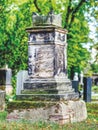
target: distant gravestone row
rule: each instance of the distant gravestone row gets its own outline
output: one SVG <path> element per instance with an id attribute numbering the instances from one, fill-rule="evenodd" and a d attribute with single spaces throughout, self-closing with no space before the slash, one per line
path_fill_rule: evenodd
<path id="1" fill-rule="evenodd" d="M 75 90 L 75 92 L 78 92 L 80 93 L 80 96 L 81 96 L 81 92 L 79 92 L 79 84 L 82 85 L 83 89 L 83 100 L 86 102 L 91 102 L 91 92 L 92 82 L 92 78 L 88 77 L 83 77 L 83 73 L 80 74 L 80 80 L 79 82 L 78 73 L 75 73 L 74 78 L 72 81 L 72 86 Z"/>

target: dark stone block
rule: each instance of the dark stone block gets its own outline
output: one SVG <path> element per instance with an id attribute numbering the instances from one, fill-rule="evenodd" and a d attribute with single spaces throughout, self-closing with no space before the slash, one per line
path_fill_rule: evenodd
<path id="1" fill-rule="evenodd" d="M 84 78 L 84 86 L 83 99 L 85 102 L 91 102 L 91 90 L 92 84 L 92 80 L 89 76 L 88 78 Z"/>
<path id="2" fill-rule="evenodd" d="M 0 85 L 11 85 L 11 80 L 12 74 L 11 69 L 0 69 Z"/>
<path id="3" fill-rule="evenodd" d="M 78 92 L 78 89 L 79 81 L 72 81 L 72 87 L 74 88 L 75 92 Z"/>
<path id="4" fill-rule="evenodd" d="M 5 85 L 6 83 L 6 70 L 2 69 L 0 71 L 0 85 Z"/>

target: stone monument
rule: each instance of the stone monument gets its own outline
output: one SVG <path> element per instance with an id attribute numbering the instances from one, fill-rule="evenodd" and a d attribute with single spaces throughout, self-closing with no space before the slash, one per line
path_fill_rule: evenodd
<path id="1" fill-rule="evenodd" d="M 62 22 L 61 17 L 62 16 L 51 13 L 47 16 L 42 16 L 36 15 L 34 12 L 33 17 L 33 27 L 25 29 L 29 33 L 28 38 L 29 36 L 28 45 L 28 78 L 23 82 L 20 98 L 22 101 L 23 96 L 28 100 L 27 96 L 32 96 L 32 101 L 37 101 L 38 105 L 39 106 L 40 102 L 45 103 L 46 107 L 41 106 L 40 108 L 33 109 L 29 109 L 29 105 L 28 107 L 28 111 L 27 109 L 23 111 L 16 110 L 10 113 L 9 117 L 16 114 L 18 119 L 19 118 L 29 119 L 33 121 L 39 121 L 37 120 L 48 121 L 57 122 L 60 124 L 64 124 L 69 122 L 73 122 L 82 121 L 87 118 L 87 114 L 85 102 L 79 99 L 79 93 L 75 91 L 72 87 L 72 83 L 71 82 L 67 77 L 67 30 L 63 29 L 62 30 L 61 24 Z"/>
<path id="2" fill-rule="evenodd" d="M 34 14 L 33 17 L 33 26 L 34 27 L 28 28 L 25 30 L 29 33 L 28 48 L 28 71 L 29 77 L 24 83 L 24 89 L 22 92 L 22 94 L 31 94 L 35 96 L 40 99 L 50 100 L 63 100 L 78 99 L 79 97 L 78 93 L 75 93 L 74 89 L 72 88 L 70 80 L 67 77 L 66 71 L 67 69 L 67 30 L 63 29 L 62 30 L 61 23 L 62 23 L 61 16 L 59 15 L 49 14 L 49 16 L 39 16 Z"/>

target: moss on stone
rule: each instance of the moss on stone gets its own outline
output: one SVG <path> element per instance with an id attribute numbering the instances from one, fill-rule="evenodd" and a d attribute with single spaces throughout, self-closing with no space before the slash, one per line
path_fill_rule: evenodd
<path id="1" fill-rule="evenodd" d="M 22 90 L 21 93 L 24 94 L 48 94 L 48 92 L 46 91 L 39 91 L 35 90 L 37 91 L 27 90 Z"/>
<path id="2" fill-rule="evenodd" d="M 52 102 L 40 101 L 22 101 L 18 100 L 20 101 L 16 100 L 18 101 L 13 101 L 8 103 L 7 106 L 7 111 L 10 112 L 14 110 L 28 109 L 29 109 L 43 108 L 44 106 L 44 108 L 49 107 L 55 104 L 56 104 L 56 102 Z"/>

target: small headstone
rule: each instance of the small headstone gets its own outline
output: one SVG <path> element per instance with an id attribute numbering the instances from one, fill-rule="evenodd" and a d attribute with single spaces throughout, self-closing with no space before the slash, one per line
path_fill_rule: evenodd
<path id="1" fill-rule="evenodd" d="M 78 77 L 78 73 L 76 72 L 72 81 L 72 86 L 75 90 L 75 92 L 79 92 L 78 89 L 79 81 Z"/>
<path id="2" fill-rule="evenodd" d="M 92 82 L 92 78 L 88 77 L 84 77 L 84 87 L 83 96 L 83 100 L 86 102 L 91 102 L 91 92 Z"/>
<path id="3" fill-rule="evenodd" d="M 83 85 L 83 76 L 84 76 L 82 71 L 81 70 L 80 77 L 80 85 Z"/>
<path id="4" fill-rule="evenodd" d="M 1 90 L 5 90 L 7 95 L 10 95 L 11 94 L 13 89 L 12 86 L 11 80 L 12 76 L 12 70 L 9 68 L 8 68 L 7 64 L 6 67 L 0 69 L 0 88 Z"/>
<path id="5" fill-rule="evenodd" d="M 21 90 L 23 90 L 23 83 L 28 77 L 28 71 L 24 70 L 20 70 L 17 74 L 17 83 L 16 87 L 17 85 L 16 90 L 16 95 L 20 95 L 21 94 Z"/>
<path id="6" fill-rule="evenodd" d="M 80 80 L 78 78 L 78 74 L 79 73 L 75 72 L 74 79 L 72 80 L 77 81 Z"/>

